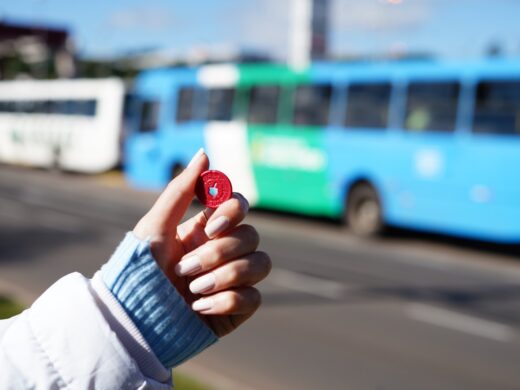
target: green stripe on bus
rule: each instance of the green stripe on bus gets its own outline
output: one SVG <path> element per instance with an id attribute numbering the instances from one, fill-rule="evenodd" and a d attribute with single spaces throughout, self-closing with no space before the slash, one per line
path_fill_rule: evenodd
<path id="1" fill-rule="evenodd" d="M 247 64 L 238 66 L 239 72 L 239 86 L 249 85 L 253 84 L 257 85 L 262 84 L 279 84 L 277 85 L 296 83 L 308 81 L 308 73 L 306 70 L 297 72 L 286 66 L 273 64 Z"/>
<path id="2" fill-rule="evenodd" d="M 326 172 L 327 160 L 324 150 L 323 137 L 319 128 L 308 127 L 278 126 L 269 126 L 249 125 L 248 134 L 253 170 L 258 193 L 258 206 L 262 207 L 279 209 L 316 215 L 326 215 L 333 216 L 337 213 L 332 200 Z"/>

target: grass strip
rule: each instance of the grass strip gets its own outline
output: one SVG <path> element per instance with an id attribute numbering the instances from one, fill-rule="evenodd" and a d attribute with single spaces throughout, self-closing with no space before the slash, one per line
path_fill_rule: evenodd
<path id="1" fill-rule="evenodd" d="M 6 296 L 0 295 L 0 319 L 3 319 L 8 318 L 20 313 L 20 312 L 24 310 L 24 307 L 20 304 L 18 303 Z"/>
<path id="2" fill-rule="evenodd" d="M 191 377 L 181 373 L 175 372 L 173 378 L 174 380 L 175 390 L 213 390 L 214 388 L 204 384 L 196 380 Z"/>

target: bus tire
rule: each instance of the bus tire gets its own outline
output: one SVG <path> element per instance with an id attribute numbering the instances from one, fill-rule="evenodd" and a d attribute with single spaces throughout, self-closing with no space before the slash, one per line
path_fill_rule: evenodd
<path id="1" fill-rule="evenodd" d="M 366 237 L 375 236 L 381 234 L 384 227 L 382 215 L 382 208 L 378 193 L 373 186 L 368 183 L 358 183 L 350 191 L 347 199 L 345 217 L 346 215 L 346 221 L 351 231 L 356 235 Z"/>
<path id="2" fill-rule="evenodd" d="M 180 164 L 181 163 L 177 163 L 173 165 L 170 174 L 170 179 L 173 179 L 179 175 L 183 172 L 185 168 L 184 165 Z"/>

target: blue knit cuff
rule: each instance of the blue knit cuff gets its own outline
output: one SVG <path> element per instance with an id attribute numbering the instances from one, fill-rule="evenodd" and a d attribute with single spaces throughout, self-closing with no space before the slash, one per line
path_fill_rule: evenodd
<path id="1" fill-rule="evenodd" d="M 168 368 L 175 367 L 203 350 L 217 341 L 217 337 L 212 331 L 187 304 L 158 266 L 151 253 L 150 243 L 139 240 L 133 233 L 128 232 L 110 259 L 101 269 L 102 280 L 113 294 L 130 317 L 163 365 Z"/>

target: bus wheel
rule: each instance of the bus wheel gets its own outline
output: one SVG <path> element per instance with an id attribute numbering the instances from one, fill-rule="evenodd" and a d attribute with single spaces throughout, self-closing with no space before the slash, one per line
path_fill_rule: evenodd
<path id="1" fill-rule="evenodd" d="M 361 236 L 372 236 L 380 234 L 383 230 L 382 209 L 380 200 L 376 190 L 370 185 L 366 183 L 361 183 L 354 186 L 349 193 L 346 206 L 346 217 L 349 227 L 354 234 Z"/>
<path id="2" fill-rule="evenodd" d="M 171 170 L 170 177 L 172 179 L 176 177 L 181 174 L 184 170 L 185 168 L 182 164 L 178 163 L 175 163 Z"/>

